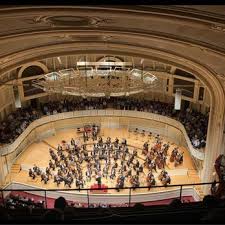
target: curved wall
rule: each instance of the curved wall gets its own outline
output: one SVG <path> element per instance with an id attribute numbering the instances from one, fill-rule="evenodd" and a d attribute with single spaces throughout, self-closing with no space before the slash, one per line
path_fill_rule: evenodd
<path id="1" fill-rule="evenodd" d="M 102 127 L 115 128 L 120 128 L 124 127 L 130 129 L 138 128 L 165 136 L 172 141 L 188 148 L 192 156 L 200 160 L 204 160 L 204 152 L 194 149 L 191 143 L 184 127 L 181 123 L 173 119 L 161 115 L 145 112 L 122 110 L 85 110 L 83 111 L 78 111 L 61 113 L 54 115 L 46 116 L 39 119 L 30 124 L 26 129 L 12 144 L 4 146 L 0 149 L 1 159 L 0 163 L 1 167 L 1 183 L 3 184 L 6 176 L 17 157 L 20 154 L 32 143 L 36 141 L 39 141 L 49 136 L 54 135 L 56 131 L 63 129 L 81 127 L 85 124 L 92 123 L 98 124 Z"/>

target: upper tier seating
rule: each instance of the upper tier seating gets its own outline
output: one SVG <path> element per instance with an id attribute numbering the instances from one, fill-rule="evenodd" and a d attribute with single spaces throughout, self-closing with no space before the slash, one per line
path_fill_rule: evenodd
<path id="1" fill-rule="evenodd" d="M 157 101 L 150 101 L 144 100 L 140 101 L 135 99 L 119 98 L 115 98 L 105 99 L 99 98 L 90 100 L 84 99 L 71 101 L 67 100 L 55 102 L 49 102 L 41 105 L 41 109 L 35 109 L 31 107 L 16 110 L 16 111 L 8 115 L 8 118 L 0 124 L 0 143 L 12 143 L 26 128 L 30 123 L 44 115 L 50 115 L 65 112 L 79 110 L 103 109 L 110 108 L 141 111 L 149 112 L 171 117 L 179 121 L 183 124 L 192 143 L 194 148 L 204 148 L 206 144 L 206 140 L 208 123 L 208 116 L 196 111 L 188 109 L 185 111 L 182 110 L 178 112 L 174 108 L 173 104 L 170 104 Z"/>

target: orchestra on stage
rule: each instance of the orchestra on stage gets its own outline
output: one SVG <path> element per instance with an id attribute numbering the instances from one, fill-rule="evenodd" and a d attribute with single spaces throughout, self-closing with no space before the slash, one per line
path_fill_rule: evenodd
<path id="1" fill-rule="evenodd" d="M 75 187 L 80 189 L 85 188 L 87 183 L 92 181 L 96 182 L 100 188 L 102 183 L 102 177 L 112 182 L 115 181 L 115 187 L 118 192 L 125 186 L 125 181 L 127 181 L 134 190 L 140 186 L 147 186 L 149 190 L 156 184 L 156 179 L 154 174 L 159 173 L 157 178 L 161 183 L 157 184 L 166 186 L 171 183 L 171 178 L 166 169 L 168 157 L 170 163 L 174 163 L 175 167 L 183 163 L 183 153 L 179 152 L 178 146 L 174 148 L 169 157 L 168 152 L 170 147 L 169 143 L 163 143 L 162 139 L 159 134 L 153 137 L 152 132 L 150 137 L 154 138 L 153 145 L 151 148 L 148 142 L 143 143 L 143 148 L 140 155 L 138 154 L 138 150 L 133 147 L 129 146 L 126 139 L 122 139 L 121 142 L 117 137 L 113 141 L 110 136 L 104 141 L 102 137 L 99 134 L 100 127 L 93 125 L 92 127 L 88 126 L 84 127 L 82 132 L 83 140 L 83 144 L 72 138 L 69 143 L 65 141 L 58 145 L 56 149 L 50 148 L 49 151 L 50 157 L 49 164 L 43 172 L 36 164 L 33 168 L 29 169 L 29 175 L 33 180 L 37 177 L 41 177 L 41 182 L 47 184 L 51 178 L 58 187 L 62 183 L 70 188 L 74 182 Z M 93 142 L 91 143 L 87 143 L 90 138 Z"/>

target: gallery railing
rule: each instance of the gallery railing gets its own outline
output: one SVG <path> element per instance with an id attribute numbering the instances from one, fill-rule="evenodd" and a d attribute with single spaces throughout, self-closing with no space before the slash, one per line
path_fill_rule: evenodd
<path id="1" fill-rule="evenodd" d="M 161 204 L 169 204 L 173 198 L 177 198 L 183 201 L 191 201 L 190 198 L 191 197 L 196 201 L 200 201 L 204 196 L 202 191 L 202 187 L 206 187 L 208 190 L 212 190 L 212 188 L 221 184 L 223 182 L 208 182 L 206 183 L 178 184 L 164 186 L 162 185 L 151 186 L 151 190 L 149 191 L 147 186 L 142 186 L 134 188 L 132 187 L 124 187 L 119 189 L 115 187 L 93 188 L 86 188 L 48 189 L 11 189 L 1 189 L 1 201 L 6 207 L 6 200 L 10 194 L 16 193 L 17 196 L 25 196 L 30 198 L 34 198 L 39 201 L 42 200 L 45 208 L 52 208 L 54 204 L 54 200 L 58 197 L 63 196 L 69 202 L 74 202 L 78 203 L 80 202 L 75 200 L 71 201 L 67 199 L 68 194 L 73 195 L 74 191 L 81 194 L 86 197 L 86 201 L 83 206 L 89 208 L 93 203 L 91 200 L 93 194 L 90 192 L 95 191 L 115 190 L 118 191 L 124 190 L 128 190 L 128 193 L 124 194 L 110 194 L 110 195 L 102 193 L 103 194 L 94 194 L 97 199 L 99 198 L 99 204 L 105 204 L 106 202 L 107 196 L 111 196 L 111 199 L 115 198 L 114 205 L 125 205 L 129 207 L 134 205 L 135 203 L 140 202 L 145 203 L 147 199 L 145 196 L 152 194 L 158 194 L 160 191 L 162 195 L 160 200 L 153 199 L 154 205 Z M 48 192 L 54 192 L 54 199 L 48 196 Z M 117 199 L 126 199 L 123 203 L 117 204 Z M 163 195 L 165 198 L 165 193 L 169 193 L 165 199 L 163 199 Z M 146 191 L 140 192 L 135 191 L 141 189 Z M 138 200 L 137 196 L 143 196 L 143 197 Z M 153 191 L 157 188 L 161 190 Z M 163 190 L 168 189 L 163 192 L 162 188 Z M 194 190 L 191 193 L 190 190 Z M 151 205 L 151 200 L 150 203 L 149 205 Z M 184 190 L 188 190 L 187 192 Z"/>

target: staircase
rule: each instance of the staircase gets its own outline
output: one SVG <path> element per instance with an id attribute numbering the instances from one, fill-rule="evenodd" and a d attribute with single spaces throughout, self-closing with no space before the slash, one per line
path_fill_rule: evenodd
<path id="1" fill-rule="evenodd" d="M 201 186 L 195 186 L 195 188 L 200 198 L 200 201 L 202 201 L 204 197 L 204 196 Z"/>
<path id="2" fill-rule="evenodd" d="M 11 167 L 11 173 L 19 173 L 21 169 L 21 165 L 19 164 L 13 164 Z"/>
<path id="3" fill-rule="evenodd" d="M 200 175 L 198 175 L 196 170 L 188 170 L 188 174 L 189 178 L 193 184 L 198 182 L 199 183 L 201 182 L 199 176 Z M 194 186 L 196 191 L 197 191 L 198 194 L 200 198 L 200 200 L 203 200 L 204 196 L 202 189 L 203 186 L 199 185 L 201 186 L 197 185 L 199 186 Z"/>

